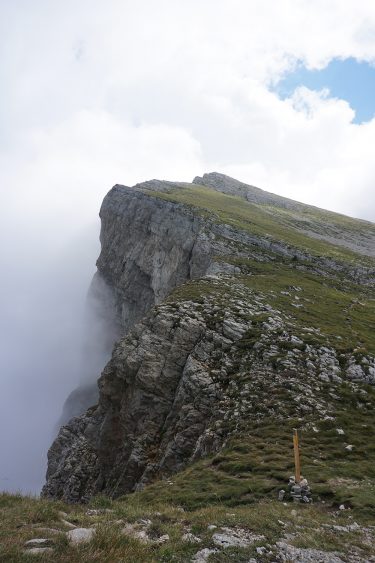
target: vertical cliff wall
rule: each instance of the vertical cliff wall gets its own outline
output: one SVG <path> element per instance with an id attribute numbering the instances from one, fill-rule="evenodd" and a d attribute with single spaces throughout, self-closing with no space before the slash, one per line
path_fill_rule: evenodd
<path id="1" fill-rule="evenodd" d="M 100 212 L 102 224 L 100 239 L 101 243 L 101 253 L 97 262 L 98 271 L 114 294 L 117 306 L 118 321 L 124 335 L 153 306 L 161 302 L 174 287 L 190 279 L 198 278 L 206 273 L 211 260 L 211 248 L 203 220 L 180 204 L 164 201 L 136 189 L 115 185 L 104 199 Z"/>
<path id="2" fill-rule="evenodd" d="M 247 433 L 252 426 L 296 420 L 310 428 L 319 421 L 334 420 L 343 399 L 351 392 L 359 409 L 371 409 L 361 398 L 367 394 L 359 385 L 375 382 L 375 363 L 371 320 L 373 307 L 373 262 L 300 235 L 297 231 L 280 230 L 278 219 L 252 204 L 197 186 L 189 187 L 154 181 L 132 188 L 116 185 L 105 198 L 100 213 L 102 221 L 101 240 L 102 247 L 94 286 L 102 288 L 120 336 L 111 357 L 100 378 L 98 403 L 62 427 L 48 454 L 48 470 L 43 495 L 73 502 L 85 500 L 100 492 L 113 496 L 140 489 L 154 479 L 165 477 L 203 456 L 217 451 L 232 437 Z M 193 204 L 201 196 L 200 206 Z"/>
<path id="3" fill-rule="evenodd" d="M 163 201 L 138 189 L 115 185 L 105 197 L 100 211 L 101 225 L 101 252 L 97 262 L 98 270 L 94 277 L 88 294 L 81 379 L 80 385 L 70 394 L 65 402 L 62 414 L 57 424 L 58 428 L 97 402 L 98 396 L 97 380 L 103 367 L 110 357 L 114 342 L 129 331 L 153 306 L 159 303 L 178 285 L 204 275 L 210 266 L 212 250 L 210 236 L 201 218 L 191 212 L 184 206 L 170 202 Z M 165 189 L 168 183 L 145 183 L 148 187 Z"/>

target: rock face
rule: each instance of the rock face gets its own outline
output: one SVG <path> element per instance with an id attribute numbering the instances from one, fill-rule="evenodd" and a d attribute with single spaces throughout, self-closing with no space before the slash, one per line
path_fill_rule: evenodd
<path id="1" fill-rule="evenodd" d="M 83 492 L 86 497 L 102 490 L 114 495 L 136 488 L 158 473 L 169 473 L 185 464 L 192 454 L 210 416 L 212 404 L 219 398 L 215 384 L 202 368 L 196 372 L 200 365 L 194 351 L 199 343 L 201 348 L 206 326 L 202 318 L 186 315 L 186 310 L 176 311 L 173 307 L 163 306 L 137 325 L 127 338 L 123 339 L 115 348 L 112 359 L 104 371 L 99 383 L 100 391 L 99 406 L 91 410 L 84 416 L 73 420 L 68 427 L 63 427 L 49 454 L 50 459 L 48 481 L 43 493 L 56 497 L 61 497 L 71 501 L 80 500 Z"/>
<path id="2" fill-rule="evenodd" d="M 204 275 L 210 264 L 210 251 L 209 236 L 205 234 L 205 226 L 202 220 L 182 206 L 157 199 L 137 190 L 123 186 L 114 186 L 104 200 L 100 212 L 102 224 L 101 235 L 102 250 L 97 263 L 98 270 L 94 277 L 88 294 L 86 343 L 83 355 L 85 360 L 81 385 L 71 393 L 65 402 L 62 415 L 59 421 L 59 427 L 73 417 L 81 414 L 89 407 L 96 403 L 98 396 L 97 386 L 98 366 L 102 367 L 109 358 L 115 340 L 123 335 L 155 305 L 161 302 L 176 285 Z M 146 183 L 151 187 L 155 188 L 155 183 Z"/>
<path id="3" fill-rule="evenodd" d="M 219 450 L 232 434 L 240 432 L 249 420 L 303 418 L 313 414 L 323 420 L 329 410 L 335 393 L 327 396 L 325 385 L 334 385 L 345 380 L 355 394 L 361 381 L 372 383 L 375 379 L 375 363 L 372 354 L 355 355 L 349 350 L 337 351 L 337 338 L 323 335 L 319 328 L 303 327 L 303 311 L 311 301 L 300 286 L 289 286 L 288 291 L 270 288 L 267 294 L 252 286 L 252 276 L 266 264 L 279 268 L 283 274 L 325 276 L 333 279 L 337 272 L 354 272 L 353 268 L 327 256 L 316 259 L 307 247 L 298 247 L 226 224 L 188 205 L 168 200 L 169 194 L 184 188 L 182 184 L 150 181 L 133 188 L 115 186 L 105 198 L 100 213 L 102 221 L 101 239 L 102 249 L 97 263 L 99 280 L 106 286 L 111 310 L 121 335 L 99 380 L 99 402 L 62 427 L 48 454 L 47 481 L 42 495 L 72 502 L 84 501 L 100 491 L 113 497 L 139 489 L 154 479 L 168 476 L 196 460 Z M 288 310 L 278 307 L 278 302 L 292 305 Z M 363 275 L 370 276 L 371 271 L 362 266 Z"/>
<path id="4" fill-rule="evenodd" d="M 210 248 L 202 219 L 181 205 L 161 200 L 137 190 L 123 186 L 115 186 L 105 198 L 100 213 L 102 222 L 101 239 L 102 250 L 97 263 L 98 271 L 116 296 L 118 318 L 125 334 L 153 306 L 161 302 L 174 287 L 190 279 L 198 278 L 205 274 L 210 263 Z"/>

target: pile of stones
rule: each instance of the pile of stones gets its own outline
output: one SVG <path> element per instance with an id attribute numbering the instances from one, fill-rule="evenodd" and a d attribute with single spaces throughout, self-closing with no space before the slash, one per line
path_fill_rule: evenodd
<path id="1" fill-rule="evenodd" d="M 286 490 L 283 489 L 279 491 L 279 500 L 282 501 L 291 500 L 297 503 L 312 503 L 312 494 L 307 480 L 301 476 L 301 478 L 299 482 L 296 481 L 295 476 L 290 476 L 288 485 Z"/>

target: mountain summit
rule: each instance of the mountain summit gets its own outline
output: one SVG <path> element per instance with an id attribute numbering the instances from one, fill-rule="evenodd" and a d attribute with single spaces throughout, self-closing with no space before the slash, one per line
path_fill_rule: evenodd
<path id="1" fill-rule="evenodd" d="M 293 428 L 299 427 L 304 447 L 303 467 L 319 498 L 338 504 L 344 495 L 355 506 L 363 479 L 373 480 L 375 462 L 373 413 L 375 404 L 374 280 L 375 266 L 374 256 L 375 225 L 309 206 L 261 190 L 213 172 L 186 184 L 153 180 L 130 187 L 115 185 L 106 196 L 101 207 L 101 250 L 92 287 L 110 293 L 114 320 L 121 335 L 98 382 L 98 402 L 62 427 L 49 452 L 47 479 L 42 495 L 71 502 L 87 501 L 100 492 L 114 498 L 135 491 L 192 506 L 216 502 L 244 503 L 275 496 L 294 469 L 290 447 Z"/>

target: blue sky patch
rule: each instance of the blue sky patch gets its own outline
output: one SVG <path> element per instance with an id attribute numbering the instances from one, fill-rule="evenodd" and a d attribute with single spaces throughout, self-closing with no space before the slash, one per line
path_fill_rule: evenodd
<path id="1" fill-rule="evenodd" d="M 293 72 L 286 75 L 281 81 L 277 83 L 274 89 L 282 99 L 290 97 L 298 86 L 304 86 L 312 90 L 320 90 L 324 88 L 328 88 L 330 92 L 330 96 L 346 100 L 356 113 L 354 120 L 355 123 L 360 123 L 371 120 L 375 114 L 375 67 L 365 62 L 360 62 L 353 58 L 345 59 L 333 59 L 323 70 L 309 70 L 300 63 Z"/>

